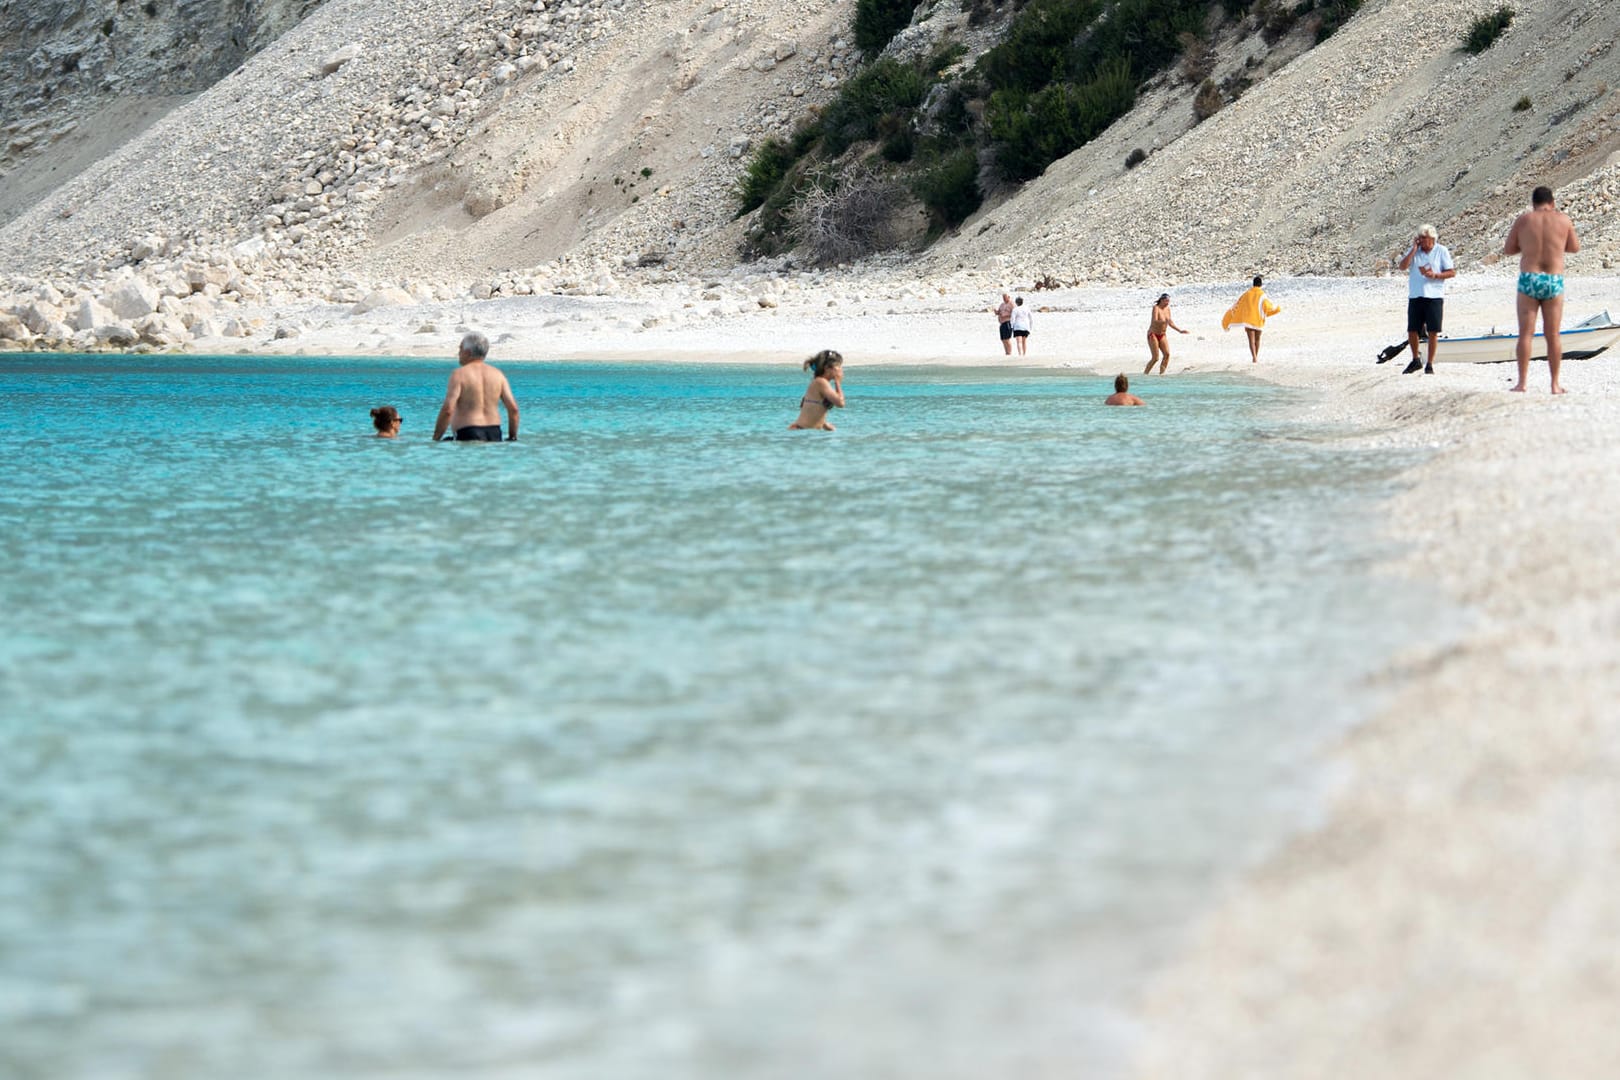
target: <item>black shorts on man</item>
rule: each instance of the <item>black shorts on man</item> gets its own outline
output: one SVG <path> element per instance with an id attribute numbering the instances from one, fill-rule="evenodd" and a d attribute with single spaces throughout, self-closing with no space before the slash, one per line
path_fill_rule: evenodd
<path id="1" fill-rule="evenodd" d="M 1437 335 L 1442 331 L 1443 298 L 1414 297 L 1409 299 L 1407 317 L 1407 331 L 1411 333 Z"/>
<path id="2" fill-rule="evenodd" d="M 1004 321 L 999 324 L 999 335 L 1001 340 L 1009 340 L 1012 336 L 1012 325 L 1010 321 Z"/>
<path id="3" fill-rule="evenodd" d="M 456 429 L 455 434 L 456 441 L 473 441 L 496 442 L 502 441 L 502 427 L 498 424 L 493 425 L 485 425 L 469 426 Z"/>

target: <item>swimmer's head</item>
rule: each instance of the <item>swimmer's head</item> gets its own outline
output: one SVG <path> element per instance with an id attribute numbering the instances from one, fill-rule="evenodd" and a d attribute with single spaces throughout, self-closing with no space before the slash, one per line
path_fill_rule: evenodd
<path id="1" fill-rule="evenodd" d="M 1117 375 L 1114 383 L 1115 391 L 1119 393 L 1124 393 L 1128 391 L 1129 382 L 1127 376 L 1122 373 Z"/>
<path id="2" fill-rule="evenodd" d="M 460 344 L 460 353 L 463 357 L 473 360 L 482 360 L 486 358 L 489 350 L 489 342 L 486 336 L 477 332 L 469 332 L 463 338 Z"/>
<path id="3" fill-rule="evenodd" d="M 836 369 L 841 369 L 843 361 L 841 354 L 833 350 L 823 350 L 804 362 L 803 366 L 805 370 L 810 370 L 815 377 L 821 377 Z"/>
<path id="4" fill-rule="evenodd" d="M 384 432 L 401 423 L 402 419 L 396 408 L 392 406 L 382 406 L 370 410 L 370 414 L 373 420 L 374 426 L 378 432 Z"/>
<path id="5" fill-rule="evenodd" d="M 1543 185 L 1535 188 L 1532 194 L 1532 205 L 1536 206 L 1551 205 L 1554 201 L 1554 194 L 1550 187 Z"/>

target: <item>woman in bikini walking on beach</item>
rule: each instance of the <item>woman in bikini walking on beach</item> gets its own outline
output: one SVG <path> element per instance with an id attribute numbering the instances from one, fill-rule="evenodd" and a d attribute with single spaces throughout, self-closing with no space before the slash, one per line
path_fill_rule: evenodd
<path id="1" fill-rule="evenodd" d="M 1160 296 L 1155 304 L 1150 310 L 1150 325 L 1148 331 L 1148 342 L 1150 350 L 1150 360 L 1143 374 L 1151 374 L 1155 364 L 1159 364 L 1159 374 L 1165 374 L 1170 357 L 1167 339 L 1167 329 L 1175 329 L 1178 333 L 1185 334 L 1189 332 L 1174 324 L 1170 311 L 1170 295 L 1166 293 Z"/>
<path id="2" fill-rule="evenodd" d="M 845 401 L 841 386 L 843 358 L 837 351 L 823 350 L 804 362 L 804 368 L 812 372 L 812 380 L 800 404 L 800 413 L 796 420 L 788 426 L 790 430 L 836 430 L 827 419 L 831 409 L 844 407 Z"/>

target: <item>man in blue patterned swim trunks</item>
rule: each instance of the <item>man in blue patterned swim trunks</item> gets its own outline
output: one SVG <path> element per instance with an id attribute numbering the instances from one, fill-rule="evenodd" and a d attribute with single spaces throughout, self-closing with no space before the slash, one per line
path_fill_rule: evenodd
<path id="1" fill-rule="evenodd" d="M 1525 392 L 1531 351 L 1538 313 L 1541 318 L 1546 344 L 1552 394 L 1564 394 L 1559 380 L 1562 351 L 1560 336 L 1564 299 L 1565 255 L 1580 251 L 1580 243 L 1569 217 L 1557 209 L 1551 188 L 1539 185 L 1532 194 L 1532 210 L 1519 215 L 1511 227 L 1504 248 L 1504 254 L 1521 256 L 1516 298 L 1519 332 L 1516 350 L 1518 381 L 1512 391 Z"/>
<path id="2" fill-rule="evenodd" d="M 1564 280 L 1562 276 L 1548 273 L 1535 273 L 1521 272 L 1518 279 L 1518 292 L 1537 301 L 1549 300 L 1562 295 L 1564 288 Z"/>

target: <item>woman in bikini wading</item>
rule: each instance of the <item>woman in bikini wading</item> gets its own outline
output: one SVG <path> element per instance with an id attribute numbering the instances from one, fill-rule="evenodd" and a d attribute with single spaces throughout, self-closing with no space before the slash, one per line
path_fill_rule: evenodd
<path id="1" fill-rule="evenodd" d="M 803 363 L 804 368 L 812 372 L 813 378 L 800 404 L 800 412 L 796 420 L 788 426 L 790 430 L 836 430 L 827 420 L 831 408 L 844 408 L 845 401 L 841 386 L 843 359 L 837 351 L 823 350 Z"/>

